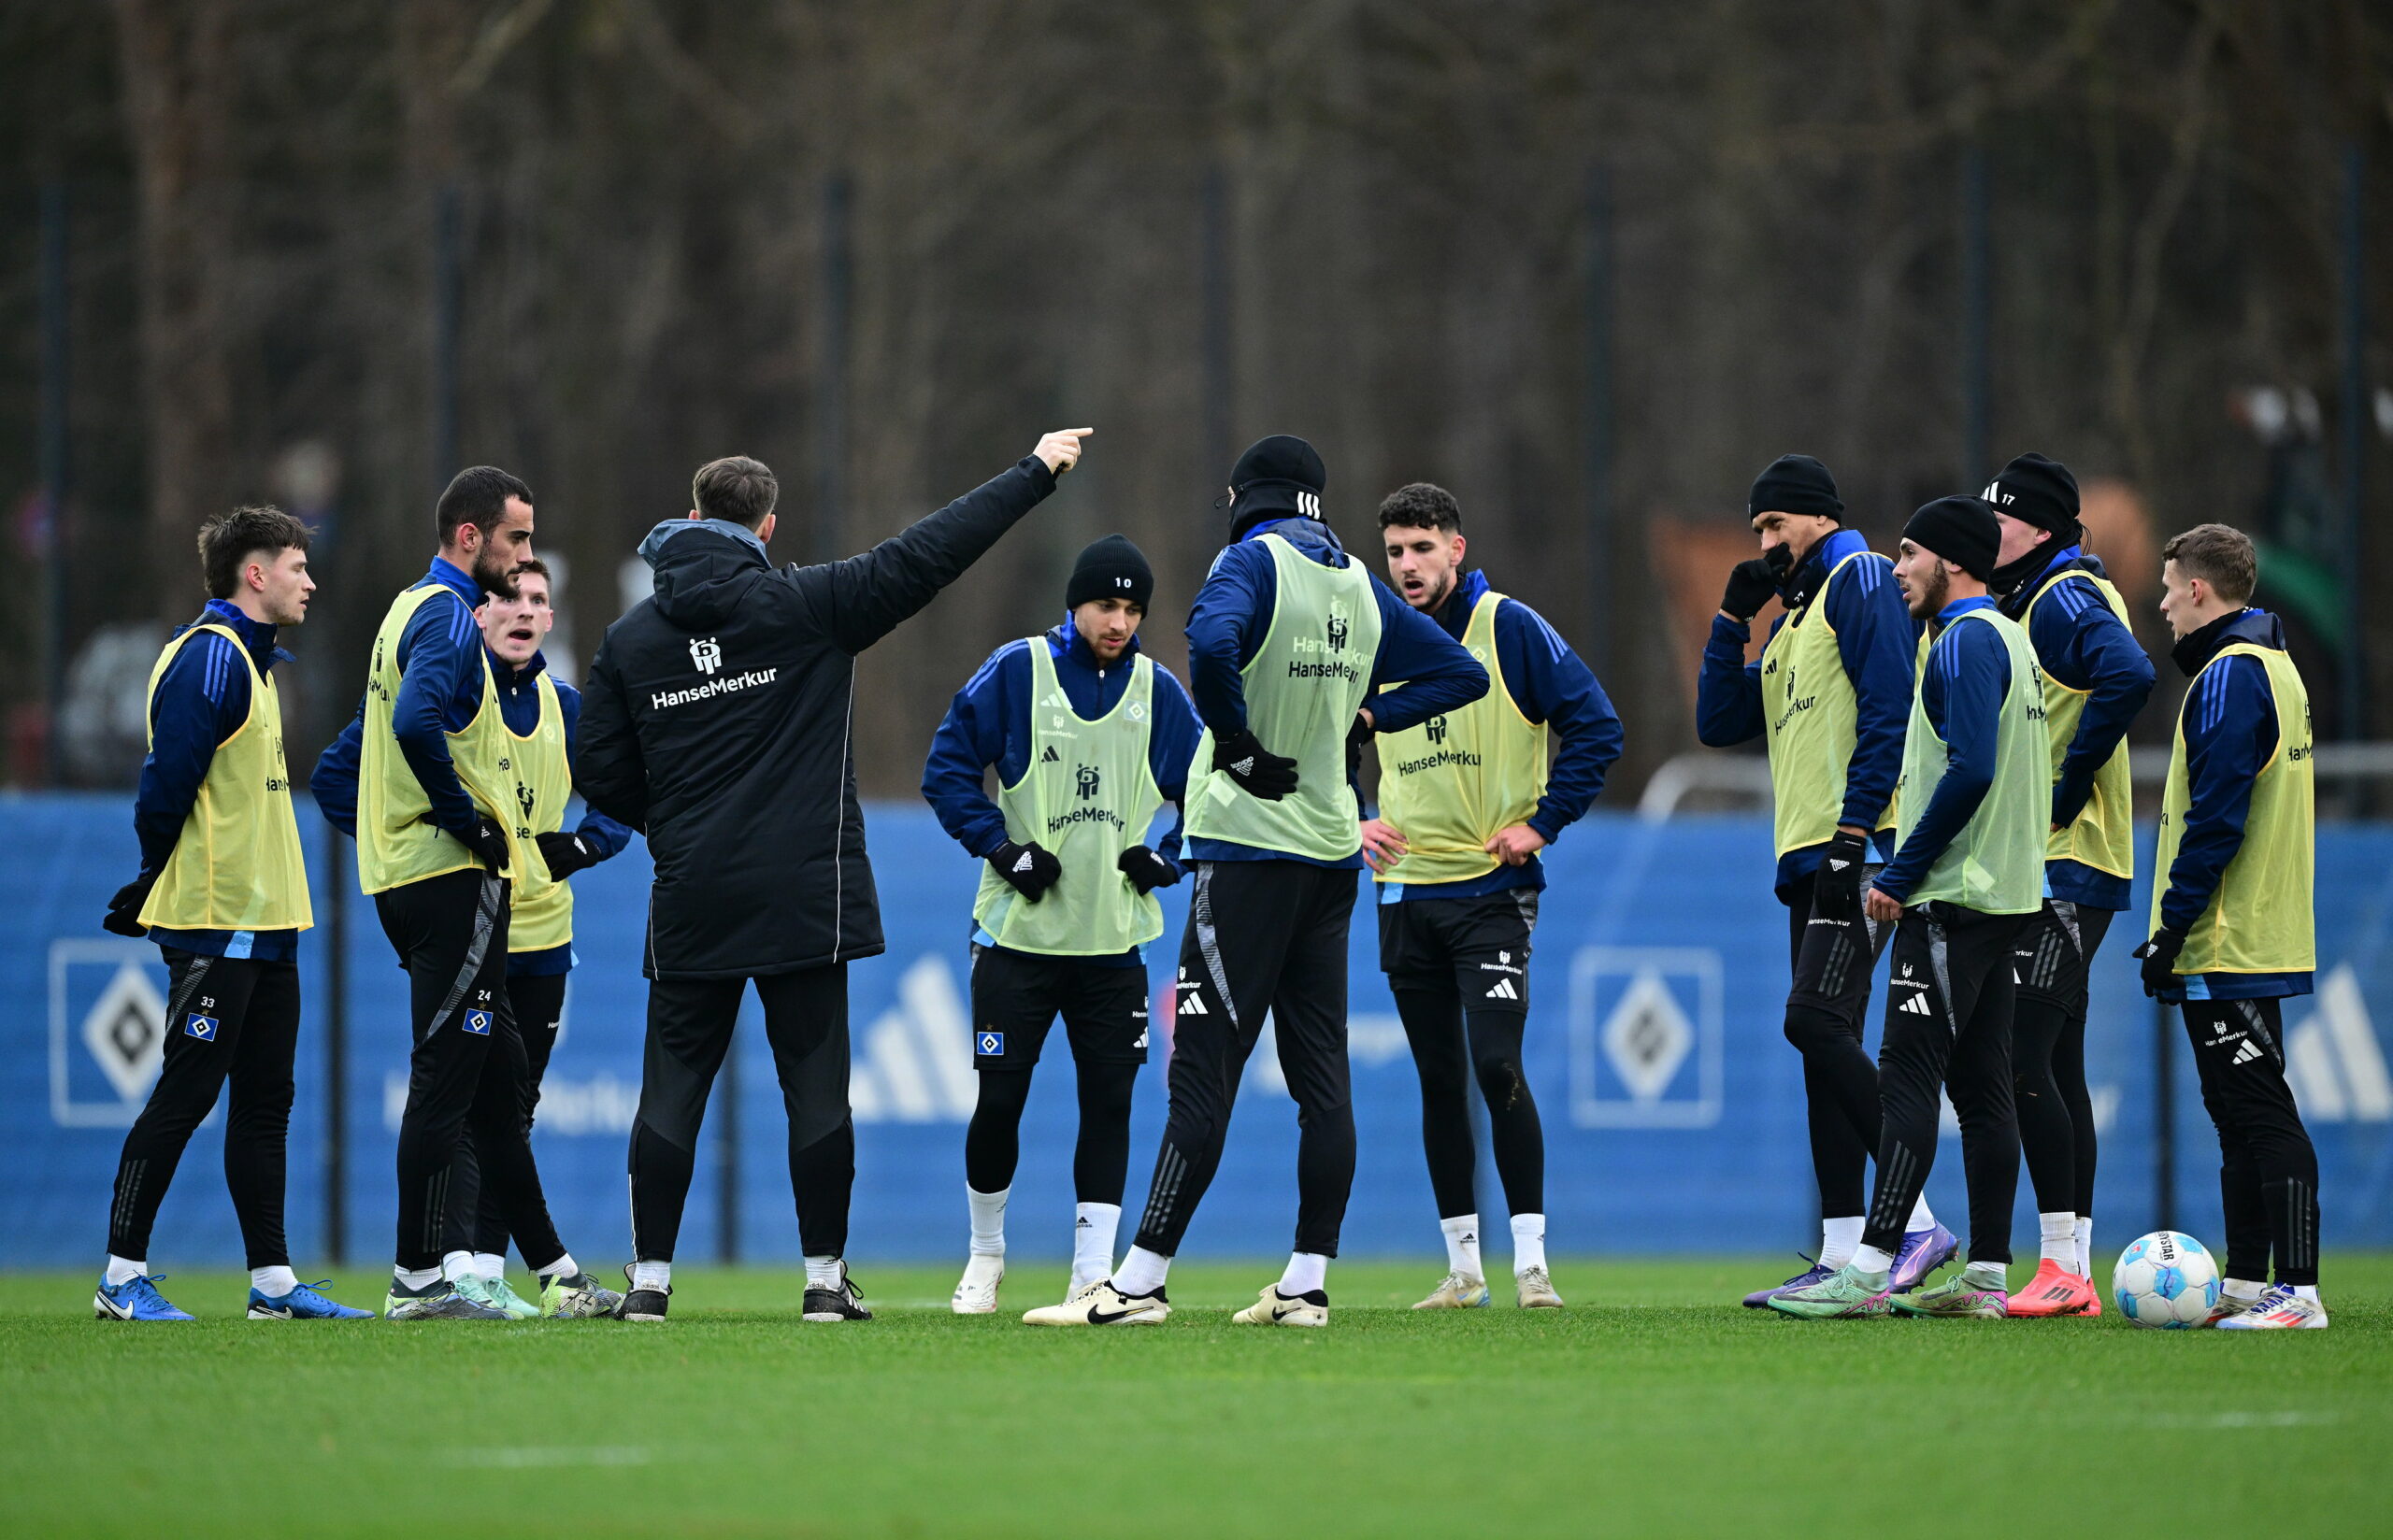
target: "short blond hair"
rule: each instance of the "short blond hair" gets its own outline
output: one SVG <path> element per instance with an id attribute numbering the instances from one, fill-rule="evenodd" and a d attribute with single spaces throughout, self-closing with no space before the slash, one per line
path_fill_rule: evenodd
<path id="1" fill-rule="evenodd" d="M 2175 561 L 2184 576 L 2203 579 L 2220 599 L 2233 603 L 2248 603 L 2257 585 L 2257 563 L 2256 549 L 2250 537 L 2235 527 L 2214 522 L 2196 526 L 2172 536 L 2162 549 L 2163 562 Z"/>

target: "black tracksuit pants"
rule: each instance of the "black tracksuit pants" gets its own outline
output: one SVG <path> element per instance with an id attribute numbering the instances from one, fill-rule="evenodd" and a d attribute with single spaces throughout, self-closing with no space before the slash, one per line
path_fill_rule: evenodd
<path id="1" fill-rule="evenodd" d="M 2270 1259 L 2275 1257 L 2274 1282 L 2314 1287 L 2319 1266 L 2318 1167 L 2315 1153 L 2286 1080 L 2280 999 L 2221 1001 L 2186 1001 L 2183 1006 L 2204 1102 L 2217 1131 L 2222 1149 L 2221 1190 L 2227 1243 L 2226 1276 L 2252 1282 L 2270 1282 Z"/>
<path id="2" fill-rule="evenodd" d="M 993 947 L 973 948 L 971 994 L 977 1098 L 964 1143 L 967 1181 L 972 1191 L 994 1193 L 1010 1189 L 1018 1163 L 1020 1129 L 1038 1061 L 1055 1017 L 1062 1016 L 1076 1071 L 1079 1120 L 1073 1167 L 1076 1202 L 1120 1206 L 1125 1188 L 1133 1091 L 1150 1040 L 1146 969 L 1083 958 L 1036 955 Z"/>
<path id="3" fill-rule="evenodd" d="M 670 1262 L 677 1244 L 709 1092 L 729 1048 L 745 989 L 752 982 L 760 1001 L 788 1119 L 788 1159 L 803 1253 L 833 1257 L 844 1254 L 854 1168 L 854 1140 L 850 1103 L 847 969 L 844 963 L 747 978 L 652 979 L 641 1094 L 629 1150 L 634 1259 L 644 1262 Z"/>
<path id="4" fill-rule="evenodd" d="M 529 1060 L 505 987 L 509 900 L 507 880 L 475 867 L 400 886 L 374 895 L 381 924 L 409 977 L 413 1041 L 408 1092 L 397 1140 L 398 1205 L 396 1266 L 414 1271 L 437 1267 L 444 1252 L 473 1249 L 480 1188 L 493 1191 L 508 1228 L 527 1250 L 553 1259 L 565 1251 L 550 1219 L 530 1145 L 524 1109 Z M 457 1157 L 469 1129 L 478 1159 L 460 1167 Z"/>
<path id="5" fill-rule="evenodd" d="M 545 1073 L 553 1051 L 561 1024 L 569 973 L 534 976 L 509 976 L 505 990 L 525 1050 L 526 1065 L 523 1118 L 527 1139 L 532 1127 Z M 503 1255 L 509 1249 L 509 1236 L 506 1217 L 493 1190 L 481 1185 L 472 1248 L 476 1252 Z M 526 1265 L 537 1269 L 558 1258 L 563 1248 L 535 1255 L 539 1239 L 536 1236 L 530 1246 L 522 1248 Z M 460 1145 L 459 1164 L 479 1167 L 478 1153 L 470 1136 Z"/>
<path id="6" fill-rule="evenodd" d="M 1816 910 L 1814 871 L 1797 879 L 1786 891 L 1792 982 L 1784 1018 L 1784 1035 L 1802 1054 L 1809 1134 L 1823 1219 L 1859 1217 L 1865 1212 L 1867 1163 L 1882 1139 L 1879 1070 L 1863 1043 L 1872 968 L 1893 930 L 1865 918 L 1833 919 Z M 1864 870 L 1864 892 L 1874 866 Z"/>
<path id="7" fill-rule="evenodd" d="M 1358 872 L 1288 860 L 1197 862 L 1180 966 L 1166 1129 L 1147 1205 L 1134 1244 L 1154 1253 L 1173 1256 L 1217 1168 L 1244 1065 L 1257 1043 L 1267 1011 L 1272 1020 L 1281 1068 L 1299 1112 L 1298 1210 L 1294 1250 L 1334 1256 L 1353 1179 L 1356 1148 L 1347 1054 L 1348 937 Z"/>
<path id="8" fill-rule="evenodd" d="M 1985 914 L 1945 902 L 1906 906 L 1892 943 L 1891 973 L 1880 1061 L 1883 1124 L 1875 1190 L 1863 1237 L 1864 1244 L 1890 1252 L 1899 1251 L 1908 1219 L 1934 1162 L 1940 1115 L 1939 1091 L 1947 1089 L 1960 1122 L 1970 1222 L 1970 1262 L 2007 1263 L 2020 1156 L 2012 1082 L 2013 1014 L 2015 993 L 2010 951 L 2031 916 Z"/>
<path id="9" fill-rule="evenodd" d="M 123 1144 L 109 1218 L 107 1251 L 126 1260 L 146 1262 L 154 1219 L 191 1135 L 212 1108 L 229 1079 L 231 1090 L 223 1148 L 225 1176 L 251 1269 L 289 1264 L 284 1224 L 287 1131 L 294 1096 L 294 1062 L 301 1008 L 297 964 L 199 955 L 162 947 L 171 978 L 160 1077 Z"/>
<path id="10" fill-rule="evenodd" d="M 2114 912 L 2048 898 L 2014 943 L 2013 959 L 2017 984 L 2013 1037 L 2013 1087 L 2020 1138 L 2039 1212 L 2091 1216 L 2098 1134 L 2084 1066 L 2091 962 L 2107 932 Z"/>

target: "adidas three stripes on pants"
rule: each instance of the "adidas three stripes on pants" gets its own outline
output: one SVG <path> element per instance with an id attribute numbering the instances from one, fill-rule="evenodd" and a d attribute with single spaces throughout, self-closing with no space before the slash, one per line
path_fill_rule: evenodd
<path id="1" fill-rule="evenodd" d="M 2226 1276 L 2255 1282 L 2271 1281 L 2270 1260 L 2273 1251 L 2275 1282 L 2300 1286 L 2316 1284 L 2319 1256 L 2318 1168 L 2315 1154 L 2286 1079 L 2280 999 L 2185 1001 L 2183 1010 L 2196 1062 L 2204 1104 L 2217 1130 L 2222 1150 L 2221 1187 L 2227 1244 Z"/>
<path id="2" fill-rule="evenodd" d="M 1863 1237 L 1865 1244 L 1891 1252 L 1899 1250 L 1907 1220 L 1935 1160 L 1941 1109 L 1938 1092 L 1947 1089 L 1959 1119 L 1970 1214 L 1969 1261 L 2007 1263 L 2020 1155 L 2012 1076 L 2013 1016 L 2015 993 L 2010 951 L 2030 916 L 1985 914 L 1945 902 L 1907 906 L 1892 941 L 1885 1023 L 1879 1062 L 1883 1123 L 1874 1191 Z"/>

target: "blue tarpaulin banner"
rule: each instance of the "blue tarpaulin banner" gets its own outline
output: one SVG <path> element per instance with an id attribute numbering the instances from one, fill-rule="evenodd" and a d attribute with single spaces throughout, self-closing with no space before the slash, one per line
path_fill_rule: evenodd
<path id="1" fill-rule="evenodd" d="M 1780 1035 L 1787 971 L 1785 911 L 1773 900 L 1767 820 L 1702 816 L 1658 824 L 1599 813 L 1555 845 L 1533 959 L 1526 1063 L 1548 1139 L 1549 1242 L 1557 1254 L 1787 1251 L 1817 1240 L 1798 1058 Z M 155 947 L 106 935 L 97 923 L 108 896 L 136 866 L 124 797 L 0 796 L 0 838 L 12 876 L 0 898 L 0 1266 L 97 1263 L 119 1144 L 157 1071 L 165 979 Z M 879 804 L 867 811 L 889 950 L 851 969 L 858 1169 L 851 1253 L 860 1261 L 960 1257 L 966 1242 L 961 1135 L 973 1101 L 967 939 L 976 869 L 920 806 Z M 2378 1018 L 2393 1019 L 2393 825 L 2329 824 L 2318 830 L 2318 991 L 2286 1010 L 2291 1077 L 2319 1149 L 2327 1246 L 2393 1246 L 2393 1088 Z M 577 876 L 579 966 L 535 1133 L 549 1200 L 566 1244 L 587 1262 L 627 1253 L 625 1150 L 638 1097 L 646 986 L 638 971 L 649 868 L 638 842 L 621 858 Z M 1343 1246 L 1346 1255 L 1437 1254 L 1440 1242 L 1419 1140 L 1417 1083 L 1378 963 L 1369 884 L 1362 880 L 1352 940 L 1351 1041 L 1360 1156 Z M 370 902 L 351 894 L 349 905 L 346 1243 L 353 1259 L 381 1259 L 392 1246 L 394 1139 L 406 1085 L 407 992 Z M 2128 954 L 2142 932 L 2143 887 L 2098 962 L 2086 1059 L 2102 1138 L 2097 1243 L 2120 1246 L 2153 1224 L 2157 1187 L 2153 1150 L 2157 1021 Z M 720 1087 L 680 1248 L 690 1261 L 716 1256 L 728 1212 L 741 1258 L 782 1262 L 797 1255 L 781 1102 L 752 1000 L 737 1048 L 737 1193 L 723 1201 Z M 1296 1119 L 1268 1043 L 1250 1062 L 1225 1159 L 1185 1243 L 1187 1254 L 1264 1256 L 1286 1249 L 1294 1224 Z M 326 1256 L 326 829 L 301 806 L 319 920 L 303 951 L 304 1023 L 291 1135 L 290 1230 L 299 1268 Z M 1067 1043 L 1052 1036 L 1025 1126 L 1008 1238 L 1018 1256 L 1069 1254 L 1074 1107 Z M 154 1234 L 153 1266 L 238 1262 L 239 1243 L 221 1177 L 222 1110 L 193 1138 Z M 2214 1141 L 2182 1040 L 2175 1045 L 2178 1226 L 2220 1245 Z M 1168 1029 L 1160 1032 L 1136 1103 L 1127 1205 L 1135 1221 L 1162 1124 Z M 1185 886 L 1165 892 L 1171 929 L 1149 954 L 1159 1023 L 1168 1023 Z M 1956 1223 L 1964 1212 L 1956 1134 L 1949 1119 L 1929 1197 Z M 2033 1255 L 2032 1200 L 2023 1175 L 2015 1247 Z M 1482 1171 L 1487 1229 L 1501 1237 L 1499 1191 Z"/>

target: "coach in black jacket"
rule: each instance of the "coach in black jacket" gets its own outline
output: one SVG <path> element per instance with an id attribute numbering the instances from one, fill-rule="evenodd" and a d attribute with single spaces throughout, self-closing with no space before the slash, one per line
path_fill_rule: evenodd
<path id="1" fill-rule="evenodd" d="M 1077 459 L 1084 429 L 1050 434 L 1016 466 L 864 554 L 833 563 L 774 569 L 767 556 L 778 484 L 767 467 L 745 457 L 715 461 L 697 473 L 692 514 L 656 526 L 639 547 L 655 574 L 655 592 L 609 627 L 584 690 L 575 781 L 591 806 L 644 832 L 656 866 L 644 968 L 652 981 L 641 1099 L 630 1148 L 635 1260 L 626 1319 L 663 1319 L 673 1254 L 708 1093 L 728 1047 L 745 982 L 754 980 L 790 1116 L 789 1156 L 808 1276 L 806 1319 L 867 1319 L 842 1262 L 853 1166 L 845 963 L 884 949 L 856 790 L 852 748 L 853 658 L 930 601 L 1048 493 Z"/>

